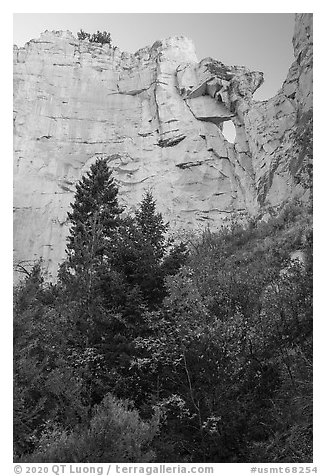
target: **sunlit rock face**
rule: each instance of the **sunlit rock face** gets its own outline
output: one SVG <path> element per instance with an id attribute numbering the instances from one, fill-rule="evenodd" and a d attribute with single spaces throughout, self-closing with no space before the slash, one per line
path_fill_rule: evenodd
<path id="1" fill-rule="evenodd" d="M 68 231 L 67 214 L 76 183 L 97 157 L 107 157 L 120 188 L 120 202 L 132 211 L 139 202 L 145 190 L 151 189 L 159 207 L 174 232 L 201 229 L 209 224 L 211 229 L 217 229 L 226 217 L 234 213 L 256 214 L 262 207 L 279 204 L 293 194 L 303 192 L 294 183 L 288 163 L 294 160 L 293 135 L 301 112 L 312 108 L 312 46 L 311 15 L 297 15 L 293 48 L 296 59 L 280 92 L 269 101 L 255 102 L 252 96 L 263 80 L 262 73 L 235 66 L 229 67 L 209 57 L 198 62 L 192 42 L 185 37 L 175 37 L 160 41 L 133 54 L 122 52 L 118 49 L 78 40 L 69 32 L 44 32 L 38 40 L 32 40 L 22 48 L 14 47 L 14 201 L 15 207 L 14 220 L 15 262 L 32 262 L 42 256 L 48 276 L 55 275 L 58 264 L 64 257 L 65 242 Z M 231 120 L 237 130 L 234 143 L 228 142 L 223 134 L 223 124 Z"/>

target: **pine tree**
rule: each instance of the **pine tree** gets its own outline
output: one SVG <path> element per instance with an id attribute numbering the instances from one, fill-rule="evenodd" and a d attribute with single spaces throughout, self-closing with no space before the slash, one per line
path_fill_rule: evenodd
<path id="1" fill-rule="evenodd" d="M 158 261 L 164 257 L 167 245 L 165 235 L 168 229 L 169 225 L 163 221 L 162 214 L 156 211 L 156 203 L 151 192 L 147 191 L 144 196 L 139 208 L 135 213 L 136 221 L 145 239 L 151 246 L 153 250 L 155 258 Z"/>
<path id="2" fill-rule="evenodd" d="M 112 177 L 112 171 L 109 170 L 105 159 L 98 159 L 76 186 L 75 201 L 71 204 L 72 212 L 68 212 L 68 217 L 71 224 L 70 233 L 68 237 L 67 252 L 69 267 L 76 275 L 86 270 L 90 271 L 90 267 L 96 262 L 101 264 L 107 257 L 109 244 L 112 239 L 113 234 L 119 223 L 119 217 L 122 211 L 118 203 L 118 189 Z"/>
<path id="3" fill-rule="evenodd" d="M 165 235 L 169 224 L 165 224 L 161 214 L 156 211 L 156 203 L 151 192 L 147 191 L 144 196 L 134 217 L 126 220 L 120 243 L 119 250 L 118 266 L 123 266 L 123 272 L 130 285 L 139 287 L 146 302 L 150 307 L 157 303 L 163 286 L 163 278 L 160 267 L 167 248 L 167 241 Z"/>
<path id="4" fill-rule="evenodd" d="M 67 259 L 62 265 L 59 272 L 59 281 L 64 287 L 68 300 L 76 304 L 77 314 L 74 319 L 79 322 L 81 335 L 85 335 L 85 331 L 90 336 L 95 329 L 91 330 L 94 325 L 95 315 L 99 318 L 104 311 L 103 306 L 104 297 L 101 289 L 103 280 L 106 280 L 110 271 L 110 258 L 112 251 L 114 236 L 120 222 L 120 215 L 122 211 L 118 203 L 118 189 L 112 177 L 112 173 L 108 168 L 106 159 L 98 159 L 76 186 L 75 200 L 71 205 L 72 211 L 67 214 L 71 224 L 70 233 L 67 240 Z"/>
<path id="5" fill-rule="evenodd" d="M 175 274 L 184 263 L 187 255 L 187 249 L 182 243 L 179 245 L 173 245 L 173 240 L 167 237 L 167 232 L 169 227 L 168 223 L 164 223 L 162 214 L 156 211 L 156 202 L 151 191 L 147 191 L 144 196 L 135 214 L 134 218 L 129 217 L 123 221 L 123 225 L 120 230 L 119 243 L 116 247 L 117 252 L 115 266 L 122 271 L 128 283 L 133 287 L 137 286 L 141 291 L 147 305 L 151 308 L 157 307 L 161 302 L 165 295 L 165 286 L 164 281 L 166 276 L 170 274 Z"/>
<path id="6" fill-rule="evenodd" d="M 107 159 L 98 159 L 76 185 L 75 201 L 71 204 L 71 212 L 67 213 L 71 225 L 70 233 L 67 239 L 66 260 L 62 265 L 59 272 L 59 283 L 63 290 L 62 295 L 62 311 L 69 314 L 69 319 L 74 329 L 73 345 L 77 360 L 82 363 L 84 385 L 87 391 L 87 401 L 90 406 L 104 395 L 107 382 L 106 374 L 113 369 L 115 356 L 121 353 L 121 347 L 120 342 L 112 344 L 113 338 L 118 339 L 125 326 L 119 323 L 120 313 L 117 305 L 123 286 L 123 280 L 113 268 L 112 259 L 121 218 L 122 209 L 118 203 L 118 190 L 107 164 Z M 100 367 L 99 362 L 103 362 L 106 358 L 108 363 Z M 110 347 L 109 352 L 104 351 L 106 346 Z"/>

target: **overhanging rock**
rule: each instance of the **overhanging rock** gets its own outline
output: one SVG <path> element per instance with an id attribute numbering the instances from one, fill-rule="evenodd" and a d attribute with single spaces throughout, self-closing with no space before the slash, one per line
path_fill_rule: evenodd
<path id="1" fill-rule="evenodd" d="M 208 96 L 202 96 L 192 99 L 187 99 L 186 101 L 190 109 L 194 115 L 198 120 L 212 122 L 218 125 L 225 121 L 232 119 L 235 115 L 230 112 L 223 103 L 216 101 L 212 97 Z"/>

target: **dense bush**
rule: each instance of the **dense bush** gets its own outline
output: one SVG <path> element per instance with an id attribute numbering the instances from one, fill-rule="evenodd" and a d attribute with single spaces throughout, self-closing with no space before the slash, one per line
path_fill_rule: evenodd
<path id="1" fill-rule="evenodd" d="M 77 34 L 77 39 L 82 40 L 88 39 L 88 41 L 92 43 L 107 44 L 111 47 L 112 43 L 111 37 L 110 33 L 106 32 L 107 31 L 100 32 L 99 30 L 95 33 L 91 34 L 86 32 L 81 29 Z"/>
<path id="2" fill-rule="evenodd" d="M 138 413 L 128 402 L 119 400 L 108 394 L 99 405 L 94 407 L 89 425 L 73 431 L 64 430 L 50 422 L 46 422 L 45 426 L 33 455 L 27 458 L 27 462 L 79 462 L 83 463 L 100 462 L 153 462 L 156 455 L 151 447 L 152 441 L 159 428 L 159 414 L 158 410 L 149 421 L 145 422 L 141 420 Z"/>

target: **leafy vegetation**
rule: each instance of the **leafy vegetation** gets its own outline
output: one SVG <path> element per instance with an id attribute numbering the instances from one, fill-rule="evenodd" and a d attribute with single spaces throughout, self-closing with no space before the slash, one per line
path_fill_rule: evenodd
<path id="1" fill-rule="evenodd" d="M 92 43 L 107 44 L 111 47 L 112 45 L 111 34 L 105 31 L 101 32 L 98 29 L 96 33 L 91 34 L 86 32 L 81 29 L 78 33 L 77 31 L 77 37 L 79 40 L 83 40 L 87 39 L 88 41 Z"/>
<path id="2" fill-rule="evenodd" d="M 206 230 L 194 244 L 175 243 L 168 235 L 168 226 L 158 212 L 152 193 L 147 192 L 134 215 L 127 215 L 118 204 L 118 189 L 104 159 L 99 159 L 80 181 L 68 216 L 70 223 L 66 258 L 60 268 L 57 282 L 50 284 L 43 281 L 40 264 L 36 264 L 31 273 L 16 287 L 14 296 L 14 395 L 15 460 L 23 462 L 288 462 L 312 462 L 312 228 L 311 205 L 291 202 L 275 217 L 266 222 L 253 220 L 244 226 L 231 222 L 214 234 Z M 291 259 L 291 253 L 299 250 L 303 259 Z"/>
<path id="3" fill-rule="evenodd" d="M 26 462 L 57 462 L 68 461 L 85 463 L 114 461 L 123 462 L 149 462 L 153 460 L 154 454 L 150 447 L 152 441 L 159 428 L 159 414 L 157 410 L 151 419 L 145 422 L 140 417 L 138 412 L 129 402 L 118 400 L 108 393 L 99 405 L 94 406 L 89 423 L 86 427 L 82 426 L 70 431 L 61 427 L 51 421 L 47 421 L 40 437 L 36 448 L 32 455 L 27 456 Z"/>

